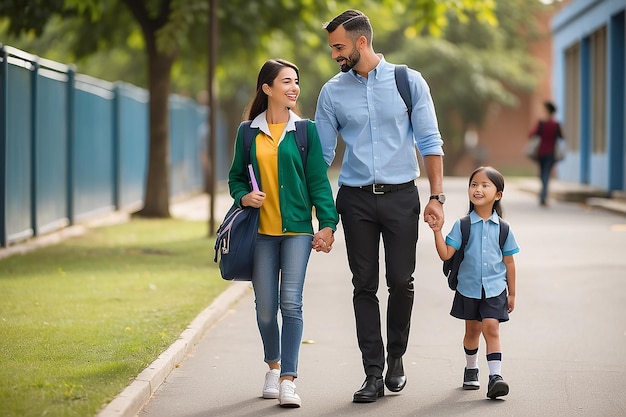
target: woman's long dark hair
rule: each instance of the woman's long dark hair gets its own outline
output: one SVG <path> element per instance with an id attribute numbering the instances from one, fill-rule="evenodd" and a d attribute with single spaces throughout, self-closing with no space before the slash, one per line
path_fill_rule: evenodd
<path id="1" fill-rule="evenodd" d="M 504 178 L 502 174 L 494 168 L 490 166 L 481 166 L 473 171 L 469 179 L 469 184 L 470 186 L 475 175 L 480 172 L 484 172 L 492 183 L 496 186 L 497 191 L 502 192 L 504 191 Z M 494 211 L 499 215 L 497 216 L 503 217 L 503 214 L 501 202 L 501 198 L 494 202 L 492 208 L 492 212 Z M 470 201 L 469 205 L 469 209 L 468 213 L 474 210 L 474 204 Z"/>
<path id="2" fill-rule="evenodd" d="M 277 77 L 279 73 L 283 68 L 288 67 L 294 69 L 299 80 L 299 70 L 296 65 L 288 61 L 281 59 L 272 59 L 265 62 L 259 71 L 256 88 L 256 92 L 251 102 L 247 116 L 244 118 L 247 120 L 252 120 L 261 113 L 267 110 L 268 106 L 268 96 L 263 92 L 262 85 L 267 84 L 271 87 L 274 81 Z"/>

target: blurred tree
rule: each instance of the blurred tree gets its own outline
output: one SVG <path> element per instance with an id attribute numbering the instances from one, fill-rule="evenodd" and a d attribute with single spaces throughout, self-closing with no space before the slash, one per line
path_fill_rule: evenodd
<path id="1" fill-rule="evenodd" d="M 85 65 L 95 71 L 89 74 L 113 81 L 122 78 L 150 89 L 150 147 L 149 168 L 143 216 L 169 216 L 169 178 L 168 159 L 169 145 L 168 96 L 172 85 L 180 92 L 191 94 L 206 87 L 207 0 L 3 0 L 0 4 L 0 15 L 8 19 L 8 35 L 28 34 L 26 43 L 40 47 L 53 46 L 55 54 L 18 45 L 30 52 L 66 62 L 92 57 Z M 305 115 L 312 116 L 319 86 L 338 69 L 329 57 L 325 31 L 321 27 L 321 23 L 348 8 L 360 8 L 372 18 L 377 38 L 387 32 L 394 33 L 404 39 L 408 33 L 441 34 L 450 22 L 474 20 L 490 26 L 495 24 L 494 0 L 357 0 L 345 5 L 342 1 L 308 0 L 231 0 L 219 2 L 220 51 L 217 72 L 219 103 L 228 118 L 228 129 L 235 129 L 253 89 L 258 68 L 268 57 L 282 57 L 293 61 L 300 66 L 303 74 L 303 92 L 301 102 Z M 147 77 L 143 78 L 135 69 L 147 63 Z M 138 50 L 146 50 L 147 56 L 137 59 Z M 390 51 L 397 49 L 399 43 L 396 38 Z M 384 20 L 378 16 L 392 17 Z"/>
<path id="2" fill-rule="evenodd" d="M 405 27 L 402 44 L 395 40 L 394 53 L 389 56 L 390 60 L 402 61 L 421 72 L 429 83 L 439 118 L 440 129 L 445 140 L 446 170 L 451 171 L 465 152 L 465 133 L 471 129 L 480 129 L 490 109 L 498 106 L 515 107 L 519 104 L 518 95 L 534 88 L 538 74 L 538 64 L 528 50 L 529 45 L 541 35 L 537 26 L 537 16 L 546 11 L 546 6 L 538 1 L 516 0 L 495 0 L 497 25 L 486 25 L 470 13 L 463 22 L 455 16 L 449 16 L 449 24 L 438 38 L 418 36 L 406 25 L 398 25 L 398 31 Z M 384 42 L 392 42 L 394 32 L 389 32 Z"/>

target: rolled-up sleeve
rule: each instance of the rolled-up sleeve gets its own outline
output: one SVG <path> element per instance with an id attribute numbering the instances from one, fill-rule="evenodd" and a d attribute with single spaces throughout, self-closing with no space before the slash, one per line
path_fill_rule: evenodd
<path id="1" fill-rule="evenodd" d="M 411 119 L 416 146 L 422 156 L 431 155 L 443 155 L 443 141 L 439 131 L 437 118 L 434 105 L 428 84 L 421 75 L 416 71 L 413 80 L 413 97 L 417 98 L 417 102 L 412 105 L 414 106 Z"/>

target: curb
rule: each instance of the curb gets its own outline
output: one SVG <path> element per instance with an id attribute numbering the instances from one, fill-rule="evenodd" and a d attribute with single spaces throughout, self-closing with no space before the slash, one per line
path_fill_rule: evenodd
<path id="1" fill-rule="evenodd" d="M 200 340 L 208 329 L 226 314 L 229 309 L 250 290 L 250 282 L 233 282 L 228 288 L 214 300 L 212 304 L 200 313 L 181 334 L 179 338 L 151 364 L 135 378 L 133 382 L 118 395 L 99 412 L 95 417 L 135 417 L 154 393 L 176 366 L 181 363 Z"/>
<path id="2" fill-rule="evenodd" d="M 553 184 L 548 196 L 558 201 L 567 202 L 581 203 L 593 208 L 603 209 L 617 214 L 626 215 L 626 200 L 620 192 L 611 192 L 586 185 L 576 184 L 553 180 Z M 539 195 L 541 184 L 536 180 L 518 180 L 516 186 L 519 190 Z"/>

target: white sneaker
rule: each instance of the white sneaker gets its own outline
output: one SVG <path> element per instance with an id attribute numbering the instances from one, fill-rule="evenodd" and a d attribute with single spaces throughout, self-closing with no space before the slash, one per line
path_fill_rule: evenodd
<path id="1" fill-rule="evenodd" d="M 275 399 L 279 398 L 279 384 L 280 370 L 276 369 L 272 369 L 267 371 L 265 375 L 265 381 L 262 394 L 263 398 L 268 399 Z"/>
<path id="2" fill-rule="evenodd" d="M 296 388 L 295 384 L 289 380 L 283 380 L 280 384 L 279 402 L 280 406 L 285 407 L 291 407 L 296 408 L 301 406 L 301 400 L 299 396 L 295 392 Z"/>

